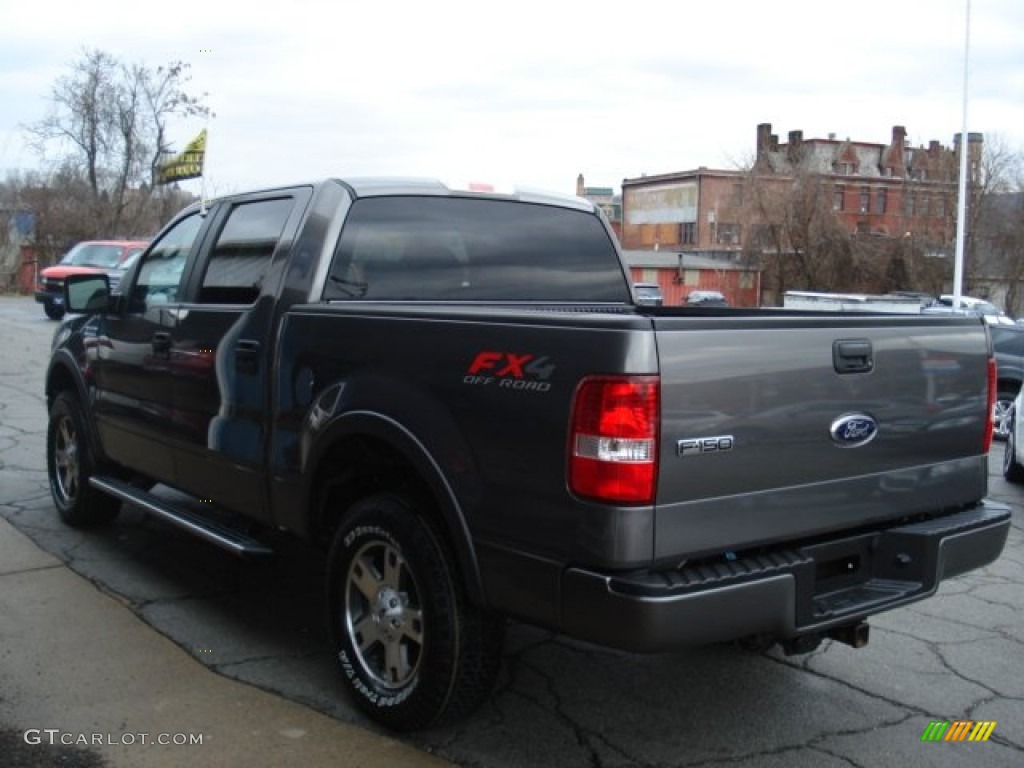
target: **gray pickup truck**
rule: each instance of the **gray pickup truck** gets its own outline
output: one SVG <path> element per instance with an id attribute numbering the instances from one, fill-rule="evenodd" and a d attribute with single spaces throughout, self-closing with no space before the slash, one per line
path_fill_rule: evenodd
<path id="1" fill-rule="evenodd" d="M 113 295 L 103 275 L 68 279 L 68 317 L 56 334 L 45 386 L 50 418 L 46 452 L 53 500 L 62 519 L 75 527 L 101 524 L 128 502 L 239 555 L 268 555 L 268 531 L 295 533 L 327 553 L 326 612 L 343 682 L 369 716 L 394 729 L 413 729 L 467 715 L 488 696 L 500 667 L 504 622 L 509 617 L 619 649 L 647 653 L 736 638 L 806 652 L 827 636 L 860 648 L 868 640 L 868 616 L 929 597 L 944 579 L 987 565 L 1000 555 L 1009 530 L 1009 509 L 985 500 L 996 375 L 987 331 L 979 318 L 833 314 L 698 307 L 653 307 L 637 304 L 614 235 L 599 211 L 582 199 L 524 192 L 497 194 L 455 190 L 433 181 L 358 178 L 238 194 L 183 211 L 153 241 Z"/>

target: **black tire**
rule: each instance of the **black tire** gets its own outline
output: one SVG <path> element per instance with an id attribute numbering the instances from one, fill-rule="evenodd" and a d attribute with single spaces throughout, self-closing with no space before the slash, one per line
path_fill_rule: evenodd
<path id="1" fill-rule="evenodd" d="M 66 391 L 58 394 L 51 407 L 47 432 L 47 464 L 49 483 L 52 497 L 63 522 L 72 527 L 86 528 L 104 524 L 115 518 L 121 505 L 116 499 L 90 487 L 89 478 L 96 474 L 96 464 L 92 454 L 81 406 L 75 395 Z"/>
<path id="2" fill-rule="evenodd" d="M 1017 460 L 1016 454 L 1015 421 L 1015 416 L 1011 410 L 1009 428 L 1004 449 L 1004 453 L 1002 465 L 1002 472 L 1004 477 L 1008 482 L 1016 484 L 1024 483 L 1024 467 Z"/>
<path id="3" fill-rule="evenodd" d="M 53 320 L 59 320 L 64 316 L 65 312 L 64 307 L 56 305 L 52 302 L 48 301 L 44 303 L 44 311 L 47 317 Z"/>
<path id="4" fill-rule="evenodd" d="M 1012 417 L 1014 402 L 1018 393 L 1010 390 L 999 390 L 993 412 L 994 439 L 998 441 L 1006 441 Z"/>
<path id="5" fill-rule="evenodd" d="M 492 691 L 500 668 L 504 628 L 502 621 L 469 605 L 444 541 L 425 518 L 417 514 L 412 502 L 401 496 L 380 493 L 355 503 L 336 533 L 328 564 L 328 618 L 334 650 L 353 701 L 373 720 L 395 730 L 408 731 L 462 718 L 478 708 Z"/>

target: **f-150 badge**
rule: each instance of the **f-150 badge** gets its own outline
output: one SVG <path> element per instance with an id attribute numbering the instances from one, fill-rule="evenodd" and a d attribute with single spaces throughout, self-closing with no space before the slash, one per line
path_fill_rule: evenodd
<path id="1" fill-rule="evenodd" d="M 686 438 L 677 441 L 677 454 L 681 457 L 725 452 L 733 450 L 735 441 L 733 435 L 723 435 L 710 437 Z"/>
<path id="2" fill-rule="evenodd" d="M 830 434 L 834 442 L 843 447 L 858 447 L 866 444 L 875 438 L 878 432 L 878 425 L 874 418 L 866 414 L 860 413 L 853 413 L 840 416 L 831 423 Z"/>

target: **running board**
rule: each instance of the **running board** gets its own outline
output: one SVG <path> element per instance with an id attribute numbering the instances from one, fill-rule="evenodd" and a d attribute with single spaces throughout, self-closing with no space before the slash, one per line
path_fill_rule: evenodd
<path id="1" fill-rule="evenodd" d="M 178 507 L 163 499 L 120 480 L 105 476 L 93 476 L 89 481 L 91 486 L 101 491 L 140 508 L 208 542 L 239 556 L 267 556 L 273 554 L 273 550 L 255 539 L 239 531 L 234 530 L 217 522 Z"/>

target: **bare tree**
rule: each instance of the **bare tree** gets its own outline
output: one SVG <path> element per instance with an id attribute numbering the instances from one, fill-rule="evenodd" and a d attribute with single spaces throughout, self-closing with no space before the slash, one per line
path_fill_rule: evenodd
<path id="1" fill-rule="evenodd" d="M 125 64 L 102 50 L 85 50 L 81 58 L 71 65 L 71 73 L 58 79 L 51 90 L 49 114 L 26 128 L 37 151 L 50 162 L 50 169 L 80 175 L 87 183 L 90 194 L 89 206 L 103 235 L 134 234 L 147 222 L 149 209 L 156 189 L 156 172 L 160 158 L 172 149 L 167 139 L 170 120 L 210 115 L 202 96 L 192 96 L 185 89 L 189 81 L 188 64 L 177 61 L 154 69 L 142 64 Z M 161 191 L 157 206 L 166 218 L 170 192 Z"/>

